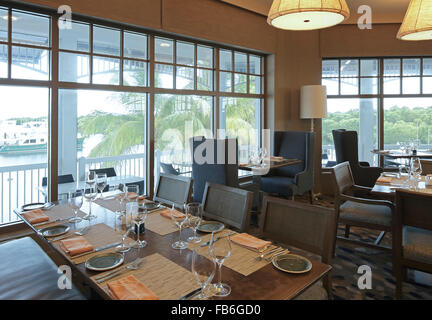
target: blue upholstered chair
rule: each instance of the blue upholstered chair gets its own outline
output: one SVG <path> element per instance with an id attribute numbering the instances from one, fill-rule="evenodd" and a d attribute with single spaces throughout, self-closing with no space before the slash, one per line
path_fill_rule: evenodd
<path id="1" fill-rule="evenodd" d="M 274 155 L 283 157 L 289 159 L 297 159 L 303 162 L 296 165 L 283 167 L 271 170 L 268 175 L 261 177 L 261 190 L 268 193 L 278 194 L 288 198 L 308 192 L 312 203 L 312 190 L 314 186 L 314 157 L 315 133 L 311 132 L 305 132 L 286 131 L 282 132 L 274 132 L 273 138 L 274 144 Z"/>

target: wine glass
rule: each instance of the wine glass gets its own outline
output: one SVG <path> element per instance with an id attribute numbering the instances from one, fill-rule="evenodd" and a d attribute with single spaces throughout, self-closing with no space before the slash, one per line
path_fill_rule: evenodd
<path id="1" fill-rule="evenodd" d="M 115 251 L 118 252 L 123 253 L 127 252 L 132 248 L 124 243 L 128 235 L 132 230 L 132 228 L 127 228 L 127 226 L 125 226 L 125 232 L 122 236 L 121 243 L 120 245 L 116 246 Z"/>
<path id="2" fill-rule="evenodd" d="M 187 241 L 191 243 L 198 243 L 202 240 L 201 237 L 197 236 L 197 229 L 199 226 L 202 220 L 202 207 L 201 203 L 190 203 L 186 205 L 185 206 L 185 212 L 188 216 L 188 225 L 193 229 L 194 233 L 194 235 L 188 238 Z"/>
<path id="3" fill-rule="evenodd" d="M 107 184 L 107 174 L 105 173 L 98 173 L 96 177 L 96 182 L 97 188 L 101 194 L 100 199 L 103 199 L 103 191 L 105 188 Z"/>
<path id="4" fill-rule="evenodd" d="M 172 220 L 176 225 L 179 229 L 179 239 L 176 243 L 175 241 L 172 245 L 172 248 L 180 250 L 188 248 L 187 247 L 187 243 L 181 240 L 181 234 L 182 228 L 184 224 L 187 220 L 189 215 L 185 214 L 178 214 L 175 209 L 174 204 L 173 204 L 171 209 L 171 213 L 170 215 Z"/>
<path id="5" fill-rule="evenodd" d="M 412 157 L 410 161 L 410 172 L 416 182 L 420 180 L 420 178 L 422 171 L 421 163 L 419 158 L 417 157 Z"/>
<path id="6" fill-rule="evenodd" d="M 134 205 L 133 210 L 132 216 L 135 226 L 136 226 L 137 240 L 136 242 L 131 245 L 135 248 L 142 248 L 146 246 L 147 242 L 144 240 L 140 240 L 140 230 L 141 226 L 145 221 L 147 217 L 147 209 L 138 209 L 138 205 Z"/>
<path id="7" fill-rule="evenodd" d="M 94 171 L 90 171 L 86 172 L 86 180 L 85 178 L 86 185 L 90 186 L 94 186 L 96 181 L 96 175 Z"/>
<path id="8" fill-rule="evenodd" d="M 70 218 L 68 222 L 80 222 L 82 219 L 78 216 L 78 212 L 81 207 L 82 207 L 84 190 L 80 189 L 74 192 L 69 192 L 68 197 L 68 205 L 73 209 L 74 213 L 74 217 Z"/>
<path id="9" fill-rule="evenodd" d="M 92 215 L 92 204 L 93 200 L 95 200 L 97 196 L 97 191 L 95 187 L 94 186 L 91 186 L 87 187 L 85 192 L 84 194 L 84 198 L 86 198 L 89 203 L 89 212 L 84 218 L 84 219 L 89 220 L 96 218 L 96 216 L 94 215 Z"/>
<path id="10" fill-rule="evenodd" d="M 222 266 L 224 262 L 231 254 L 232 249 L 230 237 L 229 235 L 216 241 L 215 240 L 215 234 L 216 233 L 212 232 L 210 241 L 209 250 L 210 257 L 214 260 L 218 267 L 218 283 L 214 285 L 216 292 L 214 296 L 220 297 L 224 297 L 228 296 L 231 292 L 230 286 L 226 284 L 221 282 L 221 278 Z"/>
<path id="11" fill-rule="evenodd" d="M 216 271 L 216 262 L 212 259 L 208 259 L 200 255 L 194 249 L 192 252 L 192 266 L 191 268 L 193 276 L 201 287 L 201 291 L 197 298 L 200 299 L 205 299 L 211 296 L 208 289 L 210 289 L 209 285 L 213 279 Z"/>

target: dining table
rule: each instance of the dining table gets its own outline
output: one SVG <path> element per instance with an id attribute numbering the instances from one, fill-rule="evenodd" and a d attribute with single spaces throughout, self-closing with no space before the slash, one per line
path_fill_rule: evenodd
<path id="1" fill-rule="evenodd" d="M 20 208 L 14 211 L 35 233 L 42 240 L 51 248 L 62 256 L 69 266 L 76 272 L 80 273 L 82 279 L 103 299 L 114 299 L 107 287 L 108 282 L 120 279 L 129 275 L 133 275 L 156 294 L 162 300 L 177 300 L 200 287 L 191 273 L 192 254 L 194 250 L 204 257 L 208 258 L 208 247 L 199 245 L 210 239 L 210 233 L 197 232 L 203 242 L 196 244 L 189 243 L 187 248 L 182 250 L 176 250 L 171 247 L 172 243 L 178 240 L 179 231 L 172 221 L 162 216 L 161 209 L 166 210 L 163 206 L 155 211 L 149 212 L 145 221 L 145 231 L 141 234 L 140 239 L 145 240 L 148 245 L 139 249 L 132 248 L 128 252 L 122 253 L 124 259 L 122 267 L 128 266 L 138 258 L 142 258 L 142 267 L 137 270 L 126 270 L 115 277 L 99 284 L 95 278 L 108 271 L 103 272 L 90 270 L 86 267 L 86 262 L 90 257 L 115 251 L 114 246 L 96 253 L 92 252 L 76 258 L 69 256 L 60 245 L 60 241 L 50 241 L 51 238 L 41 235 L 40 230 L 49 226 L 64 224 L 71 228 L 65 236 L 72 235 L 76 231 L 88 227 L 90 231 L 82 236 L 95 247 L 116 243 L 121 240 L 123 234 L 132 226 L 126 217 L 121 218 L 117 211 L 119 206 L 117 192 L 110 191 L 104 194 L 104 198 L 96 200 L 92 205 L 92 214 L 96 216 L 94 219 L 71 223 L 63 220 L 74 213 L 64 201 L 54 202 L 55 206 L 44 211 L 45 215 L 49 216 L 49 221 L 38 224 L 32 224 L 23 216 Z M 212 297 L 208 299 L 249 300 L 278 300 L 293 299 L 328 274 L 332 267 L 322 262 L 318 259 L 310 259 L 312 266 L 310 271 L 300 274 L 287 273 L 279 270 L 270 262 L 263 260 L 257 262 L 258 253 L 233 243 L 232 255 L 227 258 L 222 268 L 222 282 L 229 284 L 233 290 L 229 296 L 222 298 Z M 88 212 L 89 204 L 85 201 L 77 216 L 84 217 Z M 186 239 L 193 234 L 193 230 L 185 227 L 182 231 L 182 238 Z M 136 235 L 131 231 L 124 242 L 129 245 L 136 240 Z M 229 231 L 238 232 L 226 227 L 216 235 L 224 235 Z M 298 252 L 296 248 L 287 248 L 294 253 Z"/>
<path id="2" fill-rule="evenodd" d="M 247 171 L 252 173 L 253 177 L 253 181 L 259 185 L 261 184 L 261 177 L 266 174 L 271 170 L 279 168 L 301 164 L 303 161 L 296 159 L 288 159 L 280 157 L 271 157 L 264 159 L 263 163 L 259 165 L 248 163 L 239 163 L 239 170 Z"/>
<path id="3" fill-rule="evenodd" d="M 377 155 L 395 159 L 408 159 L 416 157 L 423 159 L 432 158 L 432 151 L 430 150 L 418 150 L 415 154 L 412 152 L 405 152 L 401 150 L 371 150 L 372 153 Z"/>
<path id="4" fill-rule="evenodd" d="M 379 178 L 372 189 L 371 193 L 380 197 L 390 200 L 394 200 L 396 189 L 402 189 L 409 190 L 414 192 L 432 194 L 432 185 L 426 184 L 426 176 L 420 176 L 420 179 L 415 181 L 411 179 L 408 174 L 401 174 L 390 172 L 387 173 L 385 172 L 381 175 L 381 179 Z M 386 177 L 388 179 L 382 179 L 382 177 Z"/>

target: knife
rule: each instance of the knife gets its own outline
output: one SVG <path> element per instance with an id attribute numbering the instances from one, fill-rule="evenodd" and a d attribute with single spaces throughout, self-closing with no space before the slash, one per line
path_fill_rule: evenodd
<path id="1" fill-rule="evenodd" d="M 188 293 L 184 296 L 179 299 L 180 300 L 187 300 L 192 298 L 199 294 L 201 292 L 201 288 L 197 288 L 199 289 L 196 289 Z"/>
<path id="2" fill-rule="evenodd" d="M 113 247 L 121 244 L 121 241 L 118 242 L 109 244 L 95 249 L 91 251 L 87 252 L 71 257 L 73 259 L 87 255 L 93 253 L 97 252 Z"/>
<path id="3" fill-rule="evenodd" d="M 213 242 L 215 242 L 223 238 L 231 235 L 235 233 L 235 232 L 232 231 L 224 235 L 220 236 L 216 238 L 215 238 Z M 203 247 L 209 245 L 211 241 L 210 240 L 206 242 L 201 244 L 200 246 Z"/>
<path id="4" fill-rule="evenodd" d="M 74 217 L 74 215 L 64 218 L 58 218 L 54 220 L 50 221 L 42 222 L 43 223 L 39 223 L 32 225 L 35 227 L 43 226 L 44 225 L 53 223 L 58 222 L 65 221 L 70 219 Z"/>

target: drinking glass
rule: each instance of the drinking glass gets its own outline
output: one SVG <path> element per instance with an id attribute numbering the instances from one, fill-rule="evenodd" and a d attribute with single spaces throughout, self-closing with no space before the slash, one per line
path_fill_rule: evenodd
<path id="1" fill-rule="evenodd" d="M 182 228 L 184 224 L 187 220 L 188 218 L 188 214 L 180 215 L 175 214 L 175 208 L 172 204 L 171 213 L 170 215 L 172 220 L 176 225 L 179 229 L 179 239 L 176 243 L 175 241 L 172 245 L 172 248 L 180 250 L 188 248 L 187 247 L 187 242 L 181 240 L 181 234 Z"/>
<path id="2" fill-rule="evenodd" d="M 211 286 L 209 286 L 215 274 L 216 270 L 216 265 L 215 261 L 206 258 L 200 255 L 193 249 L 192 256 L 192 273 L 194 277 L 200 286 L 201 287 L 201 291 L 197 298 L 200 299 L 205 299 L 212 295 L 210 292 Z"/>
<path id="3" fill-rule="evenodd" d="M 69 192 L 68 197 L 68 203 L 69 207 L 71 207 L 74 212 L 74 217 L 70 218 L 68 222 L 80 222 L 82 219 L 78 216 L 78 212 L 81 207 L 82 207 L 84 190 L 80 189 L 74 192 Z"/>
<path id="4" fill-rule="evenodd" d="M 187 241 L 191 243 L 198 243 L 202 241 L 201 237 L 197 236 L 197 229 L 199 226 L 202 220 L 202 207 L 201 203 L 190 203 L 185 206 L 185 212 L 187 216 L 188 214 L 188 225 L 193 229 L 194 233 L 194 235 L 188 238 Z"/>
<path id="5" fill-rule="evenodd" d="M 96 218 L 96 216 L 94 215 L 92 215 L 92 201 L 96 199 L 97 195 L 97 191 L 95 187 L 93 186 L 89 186 L 87 187 L 86 188 L 86 192 L 85 190 L 84 196 L 87 200 L 89 203 L 89 212 L 84 218 L 84 219 L 89 220 Z"/>
<path id="6" fill-rule="evenodd" d="M 420 178 L 422 171 L 421 163 L 419 158 L 417 157 L 412 157 L 410 161 L 410 172 L 413 178 L 414 178 L 414 181 L 417 185 L 417 183 L 420 179 Z"/>
<path id="7" fill-rule="evenodd" d="M 131 228 L 128 228 L 125 224 L 125 232 L 122 236 L 121 243 L 120 245 L 116 246 L 115 251 L 117 252 L 124 253 L 130 250 L 132 248 L 124 243 L 128 235 L 132 230 L 132 226 Z"/>
<path id="8" fill-rule="evenodd" d="M 101 200 L 103 197 L 103 191 L 105 188 L 107 184 L 107 174 L 105 173 L 99 173 L 101 174 L 97 174 L 96 178 L 96 182 L 97 188 L 99 191 L 101 195 L 100 196 Z"/>
<path id="9" fill-rule="evenodd" d="M 140 228 L 141 226 L 145 221 L 147 217 L 147 209 L 138 209 L 138 205 L 134 205 L 132 215 L 133 221 L 137 228 L 137 241 L 132 244 L 132 247 L 137 248 L 142 248 L 146 246 L 147 242 L 144 240 L 140 240 Z"/>
<path id="10" fill-rule="evenodd" d="M 85 182 L 86 180 L 86 185 L 90 186 L 94 186 L 96 181 L 96 175 L 94 171 L 89 171 L 87 172 L 86 173 L 86 177 Z"/>
<path id="11" fill-rule="evenodd" d="M 221 282 L 221 278 L 222 266 L 224 262 L 231 254 L 232 249 L 230 237 L 229 235 L 216 241 L 215 240 L 215 234 L 214 231 L 211 235 L 209 250 L 210 257 L 214 260 L 218 267 L 218 283 L 214 285 L 216 292 L 213 296 L 221 297 L 225 297 L 229 295 L 231 291 L 230 286 L 226 284 Z"/>

